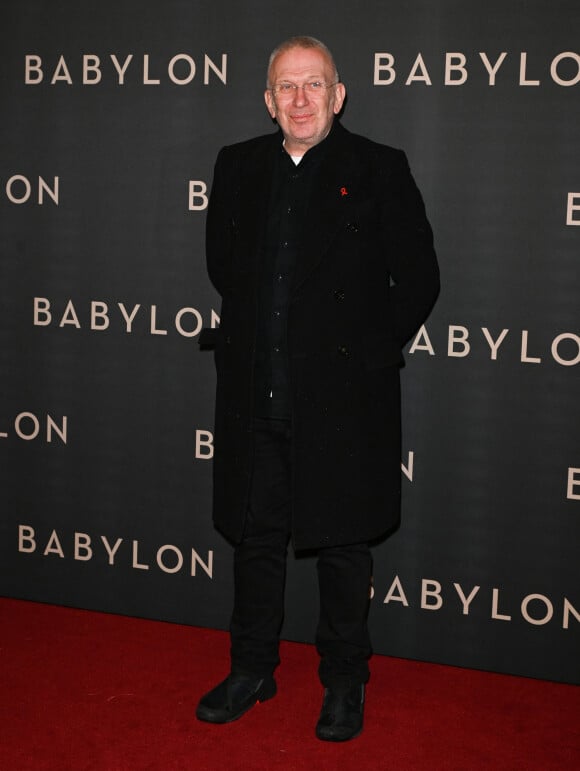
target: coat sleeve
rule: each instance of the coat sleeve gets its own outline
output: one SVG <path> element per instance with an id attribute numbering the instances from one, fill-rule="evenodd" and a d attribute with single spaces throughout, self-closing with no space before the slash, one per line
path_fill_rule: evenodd
<path id="1" fill-rule="evenodd" d="M 210 279 L 219 294 L 223 296 L 225 289 L 228 285 L 231 273 L 231 260 L 235 223 L 233 217 L 233 201 L 234 173 L 229 151 L 227 147 L 220 150 L 215 164 L 213 181 L 209 199 L 206 223 L 206 252 L 207 268 Z"/>
<path id="2" fill-rule="evenodd" d="M 433 233 L 427 218 L 422 198 L 410 171 L 406 156 L 399 150 L 394 157 L 394 165 L 384 188 L 389 191 L 384 204 L 383 217 L 383 234 L 392 282 L 390 293 L 394 329 L 398 341 L 402 347 L 414 335 L 426 318 L 434 303 L 439 291 L 439 270 L 433 243 Z"/>

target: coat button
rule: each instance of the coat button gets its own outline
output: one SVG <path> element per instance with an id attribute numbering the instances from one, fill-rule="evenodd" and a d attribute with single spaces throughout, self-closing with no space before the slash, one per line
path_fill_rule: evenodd
<path id="1" fill-rule="evenodd" d="M 355 233 L 359 231 L 359 227 L 358 223 L 354 222 L 351 222 L 347 224 L 346 229 L 351 232 Z"/>
<path id="2" fill-rule="evenodd" d="M 334 293 L 334 298 L 338 301 L 343 301 L 345 297 L 345 293 L 343 289 L 337 289 Z"/>
<path id="3" fill-rule="evenodd" d="M 225 343 L 229 345 L 230 343 L 231 345 L 231 338 L 228 334 L 225 338 Z"/>
<path id="4" fill-rule="evenodd" d="M 348 349 L 345 345 L 339 345 L 338 348 L 338 353 L 345 357 L 349 357 L 350 353 Z"/>

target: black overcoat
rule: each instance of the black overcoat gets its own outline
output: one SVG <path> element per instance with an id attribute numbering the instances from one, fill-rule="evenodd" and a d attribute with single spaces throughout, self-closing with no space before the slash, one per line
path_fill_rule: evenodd
<path id="1" fill-rule="evenodd" d="M 335 121 L 313 184 L 303 243 L 295 270 L 288 317 L 288 345 L 292 408 L 292 536 L 296 550 L 367 541 L 379 537 L 398 522 L 401 474 L 400 403 L 399 368 L 402 361 L 401 348 L 423 322 L 438 293 L 439 279 L 431 229 L 404 153 L 351 133 Z M 206 246 L 209 276 L 223 300 L 216 345 L 217 389 L 216 395 L 213 516 L 216 527 L 235 543 L 242 535 L 252 471 L 253 367 L 256 339 L 260 257 L 274 158 L 283 138 L 279 132 L 221 149 L 217 160 L 208 209 Z"/>

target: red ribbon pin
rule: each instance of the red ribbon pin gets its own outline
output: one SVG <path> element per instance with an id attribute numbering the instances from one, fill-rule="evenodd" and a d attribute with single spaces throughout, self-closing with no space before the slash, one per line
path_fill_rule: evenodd
<path id="1" fill-rule="evenodd" d="M 347 188 L 343 186 L 340 189 L 341 196 L 345 196 L 349 194 L 348 193 Z"/>

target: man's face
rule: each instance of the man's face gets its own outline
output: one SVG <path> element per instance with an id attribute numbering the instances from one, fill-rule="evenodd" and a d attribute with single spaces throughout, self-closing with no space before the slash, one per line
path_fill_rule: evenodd
<path id="1" fill-rule="evenodd" d="M 289 94 L 274 93 L 269 89 L 265 91 L 265 101 L 271 117 L 276 119 L 285 137 L 287 151 L 291 154 L 302 155 L 309 149 L 324 139 L 330 130 L 334 116 L 340 112 L 345 98 L 345 87 L 341 82 L 328 88 L 321 88 L 320 92 L 312 93 L 303 88 L 291 89 Z M 269 86 L 285 83 L 300 85 L 317 80 L 326 85 L 334 84 L 335 78 L 332 64 L 324 52 L 316 48 L 306 48 L 296 47 L 282 53 L 273 61 L 269 74 Z"/>

